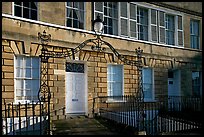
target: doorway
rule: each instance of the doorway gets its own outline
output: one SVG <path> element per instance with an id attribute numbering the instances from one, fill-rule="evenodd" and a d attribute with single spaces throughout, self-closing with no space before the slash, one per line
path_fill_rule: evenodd
<path id="1" fill-rule="evenodd" d="M 180 70 L 168 70 L 168 106 L 169 110 L 180 110 L 180 107 L 182 106 L 178 105 L 182 103 L 180 102 L 181 100 L 180 95 L 181 97 L 180 84 Z"/>
<path id="2" fill-rule="evenodd" d="M 65 80 L 66 88 L 66 113 L 73 114 L 84 114 L 86 113 L 87 103 L 87 95 L 86 76 L 84 67 L 85 68 L 83 63 L 73 63 L 67 62 L 66 65 L 66 82 Z"/>

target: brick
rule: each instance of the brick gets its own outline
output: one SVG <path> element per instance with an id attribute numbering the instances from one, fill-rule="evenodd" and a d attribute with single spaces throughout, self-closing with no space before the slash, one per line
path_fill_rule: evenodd
<path id="1" fill-rule="evenodd" d="M 100 57 L 95 57 L 95 59 L 93 59 L 97 62 L 100 62 Z"/>
<path id="2" fill-rule="evenodd" d="M 124 84 L 124 88 L 132 88 L 132 84 Z"/>
<path id="3" fill-rule="evenodd" d="M 14 92 L 14 86 L 13 85 L 11 86 L 5 86 L 5 91 L 10 91 Z"/>
<path id="4" fill-rule="evenodd" d="M 98 87 L 107 87 L 107 83 L 98 83 Z"/>
<path id="5" fill-rule="evenodd" d="M 50 86 L 54 86 L 54 81 L 48 81 L 48 85 Z"/>
<path id="6" fill-rule="evenodd" d="M 107 73 L 107 67 L 103 68 L 101 68 L 101 72 L 103 72 Z"/>
<path id="7" fill-rule="evenodd" d="M 88 67 L 88 72 L 95 72 L 95 67 Z"/>
<path id="8" fill-rule="evenodd" d="M 96 72 L 100 72 L 101 68 L 99 67 L 95 67 L 94 70 Z"/>
<path id="9" fill-rule="evenodd" d="M 48 69 L 48 75 L 51 75 L 49 74 L 53 75 L 54 74 L 54 70 L 52 69 Z"/>
<path id="10" fill-rule="evenodd" d="M 11 98 L 9 99 L 14 98 L 14 92 L 13 91 L 9 92 L 8 91 L 6 92 L 2 92 L 2 98 Z"/>
<path id="11" fill-rule="evenodd" d="M 65 87 L 65 83 L 62 81 L 54 81 L 54 87 Z"/>
<path id="12" fill-rule="evenodd" d="M 13 59 L 14 57 L 14 55 L 10 53 L 7 53 L 3 52 L 2 55 L 2 59 Z"/>
<path id="13" fill-rule="evenodd" d="M 63 64 L 57 64 L 57 69 L 64 70 L 65 70 L 65 65 Z"/>
<path id="14" fill-rule="evenodd" d="M 9 53 L 13 53 L 13 52 L 10 47 L 6 46 L 4 46 L 4 52 Z"/>
<path id="15" fill-rule="evenodd" d="M 97 77 L 93 78 L 95 79 L 95 82 L 101 82 L 101 78 Z"/>
<path id="16" fill-rule="evenodd" d="M 49 75 L 49 80 L 57 80 L 57 75 Z"/>
<path id="17" fill-rule="evenodd" d="M 5 90 L 5 86 L 2 85 L 2 92 L 6 91 Z"/>
<path id="18" fill-rule="evenodd" d="M 2 45 L 5 46 L 3 45 L 8 46 L 10 45 L 8 44 L 10 44 L 8 40 L 3 40 L 2 38 Z"/>
<path id="19" fill-rule="evenodd" d="M 9 65 L 13 66 L 14 64 L 14 60 L 3 59 L 3 65 Z"/>
<path id="20" fill-rule="evenodd" d="M 4 78 L 14 78 L 14 73 L 9 73 L 5 72 L 4 74 Z"/>
<path id="21" fill-rule="evenodd" d="M 97 77 L 97 73 L 95 72 L 88 72 L 88 77 Z"/>
<path id="22" fill-rule="evenodd" d="M 57 78 L 57 80 L 61 80 L 64 81 L 65 80 L 65 76 L 63 75 L 58 75 Z"/>
<path id="23" fill-rule="evenodd" d="M 57 65 L 59 64 L 55 64 L 51 63 L 49 64 L 49 68 L 56 69 L 57 69 Z"/>
<path id="24" fill-rule="evenodd" d="M 107 78 L 101 78 L 101 82 L 105 82 L 103 83 L 107 82 Z"/>
<path id="25" fill-rule="evenodd" d="M 88 66 L 93 67 L 97 66 L 97 62 L 87 62 L 87 66 L 90 67 Z"/>
<path id="26" fill-rule="evenodd" d="M 54 63 L 65 63 L 65 60 L 60 58 L 54 58 Z"/>
<path id="27" fill-rule="evenodd" d="M 106 67 L 108 65 L 106 63 L 102 63 L 98 62 L 98 67 Z"/>
<path id="28" fill-rule="evenodd" d="M 6 85 L 4 86 L 10 85 L 14 85 L 14 79 L 2 79 L 2 85 Z"/>
<path id="29" fill-rule="evenodd" d="M 133 75 L 129 75 L 128 74 L 124 75 L 124 78 L 128 78 L 132 79 L 133 77 Z"/>
<path id="30" fill-rule="evenodd" d="M 107 73 L 98 73 L 98 77 L 107 77 Z"/>

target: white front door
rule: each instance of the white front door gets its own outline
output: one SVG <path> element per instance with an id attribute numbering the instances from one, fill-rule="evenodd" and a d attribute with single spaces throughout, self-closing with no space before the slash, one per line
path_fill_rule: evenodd
<path id="1" fill-rule="evenodd" d="M 82 113 L 85 114 L 86 110 L 86 103 L 87 105 L 86 98 L 86 88 L 85 83 L 86 81 L 85 77 L 85 73 L 77 72 L 66 72 L 66 113 L 79 114 L 79 113 L 82 114 Z"/>
<path id="2" fill-rule="evenodd" d="M 168 97 L 169 109 L 174 109 L 178 110 L 180 108 L 179 103 L 180 105 L 180 94 L 181 96 L 180 89 L 180 70 L 172 70 L 168 72 Z"/>

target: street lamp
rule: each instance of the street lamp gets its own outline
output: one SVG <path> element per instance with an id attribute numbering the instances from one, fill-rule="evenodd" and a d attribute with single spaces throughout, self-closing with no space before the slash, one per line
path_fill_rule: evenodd
<path id="1" fill-rule="evenodd" d="M 96 41 L 95 46 L 93 45 L 91 48 L 92 50 L 102 52 L 100 51 L 105 51 L 106 50 L 105 47 L 101 47 L 101 45 L 105 44 L 104 43 L 101 39 L 100 36 L 103 32 L 104 26 L 102 19 L 101 21 L 99 14 L 97 17 L 93 22 L 94 31 L 96 35 L 97 39 L 96 38 L 97 43 Z"/>
<path id="2" fill-rule="evenodd" d="M 101 20 L 99 15 L 98 14 L 97 19 L 94 20 L 93 23 L 95 33 L 98 35 L 103 33 L 104 25 L 102 20 Z"/>

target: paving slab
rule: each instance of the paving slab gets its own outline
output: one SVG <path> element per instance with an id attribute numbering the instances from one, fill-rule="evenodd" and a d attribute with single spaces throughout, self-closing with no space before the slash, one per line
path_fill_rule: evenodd
<path id="1" fill-rule="evenodd" d="M 89 118 L 84 116 L 75 116 L 67 119 L 59 120 L 54 120 L 53 123 L 53 135 L 119 135 L 119 133 L 108 128 L 102 124 L 97 120 L 93 118 Z"/>

